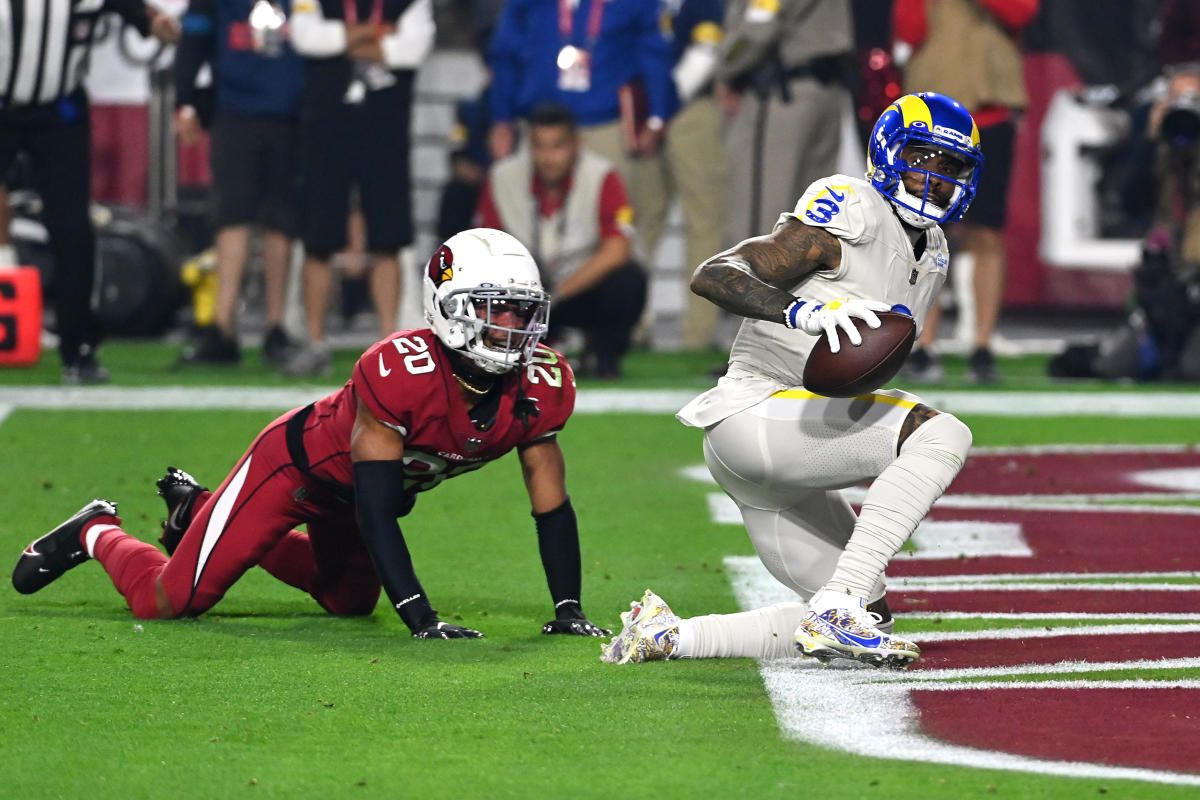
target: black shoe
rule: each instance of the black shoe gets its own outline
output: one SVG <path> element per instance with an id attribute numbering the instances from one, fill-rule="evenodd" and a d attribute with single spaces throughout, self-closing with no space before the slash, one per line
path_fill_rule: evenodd
<path id="1" fill-rule="evenodd" d="M 187 473 L 174 467 L 168 467 L 166 475 L 156 481 L 157 492 L 166 502 L 168 515 L 166 520 L 162 523 L 163 535 L 159 540 L 168 555 L 172 555 L 190 524 L 196 499 L 202 492 L 209 491 Z"/>
<path id="2" fill-rule="evenodd" d="M 62 384 L 77 386 L 103 384 L 108 383 L 110 379 L 109 372 L 102 366 L 98 362 L 92 353 L 80 357 L 76 362 L 65 365 L 62 376 Z"/>
<path id="3" fill-rule="evenodd" d="M 17 591 L 24 594 L 31 594 L 46 586 L 67 571 L 90 559 L 82 544 L 80 535 L 86 523 L 102 515 L 117 518 L 117 504 L 101 499 L 95 499 L 55 529 L 32 542 L 21 555 L 12 573 L 12 582 Z"/>
<path id="4" fill-rule="evenodd" d="M 202 329 L 194 343 L 186 347 L 180 357 L 180 364 L 201 364 L 226 365 L 239 363 L 241 356 L 236 339 L 225 335 L 215 324 Z"/>
<path id="5" fill-rule="evenodd" d="M 913 382 L 926 384 L 942 382 L 944 376 L 944 370 L 939 357 L 933 354 L 928 348 L 919 347 L 912 350 L 902 369 L 901 376 Z"/>
<path id="6" fill-rule="evenodd" d="M 268 364 L 279 368 L 286 363 L 295 350 L 295 345 L 280 326 L 274 326 L 266 334 L 263 344 L 263 357 Z"/>
<path id="7" fill-rule="evenodd" d="M 968 365 L 969 377 L 972 382 L 982 384 L 990 384 L 998 382 L 998 375 L 993 355 L 989 349 L 985 347 L 975 348 L 969 358 Z"/>

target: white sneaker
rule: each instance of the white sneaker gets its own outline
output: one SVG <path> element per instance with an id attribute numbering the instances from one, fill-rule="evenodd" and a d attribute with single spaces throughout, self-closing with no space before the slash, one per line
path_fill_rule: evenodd
<path id="1" fill-rule="evenodd" d="M 631 602 L 631 610 L 621 615 L 622 629 L 609 644 L 602 645 L 601 660 L 606 663 L 618 664 L 672 659 L 677 657 L 679 632 L 678 627 L 679 619 L 660 596 L 647 589 L 641 601 Z"/>
<path id="2" fill-rule="evenodd" d="M 310 342 L 292 353 L 281 369 L 284 375 L 295 377 L 305 377 L 324 376 L 330 372 L 332 359 L 328 346 L 323 342 Z"/>
<path id="3" fill-rule="evenodd" d="M 808 614 L 795 631 L 793 640 L 801 655 L 815 657 L 824 664 L 835 658 L 853 659 L 875 666 L 888 666 L 895 669 L 903 668 L 920 656 L 920 649 L 913 643 L 875 628 L 871 613 L 866 610 L 864 598 L 823 589 L 813 597 Z"/>

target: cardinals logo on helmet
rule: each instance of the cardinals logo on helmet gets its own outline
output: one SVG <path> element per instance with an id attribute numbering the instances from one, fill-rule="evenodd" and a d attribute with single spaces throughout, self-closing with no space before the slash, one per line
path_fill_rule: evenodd
<path id="1" fill-rule="evenodd" d="M 428 266 L 428 275 L 435 286 L 439 286 L 445 282 L 453 278 L 453 254 L 450 248 L 443 245 L 433 254 Z"/>

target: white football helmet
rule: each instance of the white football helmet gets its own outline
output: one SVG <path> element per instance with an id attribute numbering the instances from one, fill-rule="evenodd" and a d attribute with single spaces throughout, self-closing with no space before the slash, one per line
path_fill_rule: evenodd
<path id="1" fill-rule="evenodd" d="M 514 237 L 501 231 L 487 228 L 477 228 L 461 232 L 451 237 L 435 251 L 428 264 L 425 276 L 424 311 L 427 322 L 444 345 L 465 355 L 485 371 L 495 374 L 505 373 L 529 362 L 536 347 L 548 330 L 549 297 L 543 289 L 538 268 L 529 251 Z"/>

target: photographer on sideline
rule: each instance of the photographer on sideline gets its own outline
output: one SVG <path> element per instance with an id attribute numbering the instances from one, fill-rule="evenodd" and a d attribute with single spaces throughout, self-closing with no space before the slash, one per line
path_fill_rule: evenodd
<path id="1" fill-rule="evenodd" d="M 1167 66 L 1167 93 L 1150 111 L 1145 135 L 1153 144 L 1154 213 L 1151 227 L 1143 242 L 1143 260 L 1134 273 L 1133 309 L 1123 325 L 1096 345 L 1072 345 L 1050 362 L 1049 371 L 1054 377 L 1081 377 L 1153 379 L 1200 381 L 1200 60 Z"/>

